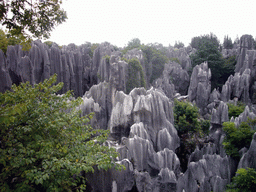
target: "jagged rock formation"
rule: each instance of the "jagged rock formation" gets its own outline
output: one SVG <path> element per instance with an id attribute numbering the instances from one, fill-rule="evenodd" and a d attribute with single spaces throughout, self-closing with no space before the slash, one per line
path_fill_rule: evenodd
<path id="1" fill-rule="evenodd" d="M 66 47 L 62 50 L 55 44 L 50 48 L 45 44 L 38 40 L 33 42 L 31 48 L 29 52 L 22 51 L 22 47 L 18 45 L 14 46 L 8 46 L 6 55 L 6 59 L 1 60 L 2 67 L 5 66 L 5 75 L 2 75 L 8 77 L 8 72 L 11 79 L 11 83 L 19 84 L 21 82 L 30 81 L 31 84 L 42 82 L 44 79 L 48 78 L 55 73 L 58 74 L 57 82 L 64 82 L 64 87 L 59 93 L 63 93 L 69 90 L 74 90 L 75 96 L 82 96 L 87 89 L 91 86 L 90 78 L 88 73 L 91 65 L 91 61 L 87 50 L 83 48 L 78 49 L 71 45 Z M 4 91 L 9 88 L 2 88 Z M 3 79 L 1 75 L 1 81 Z"/>
<path id="2" fill-rule="evenodd" d="M 253 88 L 254 83 L 256 85 L 255 81 L 256 67 L 255 69 L 256 57 L 256 51 L 252 50 L 253 46 L 253 40 L 252 36 L 248 35 L 243 35 L 240 39 L 240 41 L 239 45 L 237 49 L 237 60 L 234 77 L 231 75 L 223 86 L 221 95 L 221 99 L 226 102 L 230 100 L 230 99 L 237 98 L 242 101 L 246 103 L 250 103 L 253 98 L 253 102 L 255 102 L 256 101 L 254 95 L 256 93 L 256 89 Z"/>
<path id="3" fill-rule="evenodd" d="M 191 59 L 190 59 L 189 55 L 195 52 L 195 48 L 194 50 L 191 46 L 189 46 L 186 48 L 175 49 L 171 47 L 168 50 L 167 55 L 169 59 L 177 58 L 179 61 L 182 67 L 182 69 L 186 70 L 186 71 L 190 70 L 191 66 L 192 67 L 191 63 Z"/>
<path id="4" fill-rule="evenodd" d="M 155 81 L 154 86 L 155 87 L 162 90 L 169 98 L 173 98 L 175 91 L 174 93 L 173 86 L 174 86 L 176 92 L 180 93 L 182 95 L 186 95 L 187 93 L 188 88 L 190 79 L 188 74 L 187 71 L 182 69 L 181 65 L 175 62 L 171 62 L 167 64 L 165 64 L 165 65 L 163 73 L 163 76 Z"/>
<path id="5" fill-rule="evenodd" d="M 231 75 L 226 82 L 224 86 L 223 84 L 221 95 L 221 100 L 225 101 L 226 102 L 231 99 L 236 98 L 246 103 L 250 103 L 251 99 L 250 98 L 250 86 L 252 81 L 251 70 L 247 68 L 242 74 L 238 73 L 235 73 L 235 76 Z"/>
<path id="6" fill-rule="evenodd" d="M 210 104 L 210 105 L 214 104 L 214 108 L 212 108 L 211 123 L 212 124 L 221 126 L 223 122 L 229 121 L 228 112 L 228 107 L 226 103 L 222 101 L 216 101 Z"/>
<path id="7" fill-rule="evenodd" d="M 130 191 L 133 187 L 135 183 L 134 180 L 134 173 L 133 166 L 130 161 L 129 161 L 125 159 L 117 163 L 125 166 L 125 170 L 120 171 L 115 169 L 116 168 L 112 168 L 106 171 L 104 171 L 96 169 L 94 173 L 88 174 L 86 175 L 88 179 L 87 187 L 88 191 L 93 191 L 108 192 L 112 191 L 113 192 L 125 192 Z"/>
<path id="8" fill-rule="evenodd" d="M 173 62 L 166 64 L 162 77 L 156 80 L 153 88 L 149 90 L 142 88 L 135 88 L 127 95 L 128 62 L 121 60 L 122 55 L 121 51 L 116 51 L 110 43 L 102 43 L 95 49 L 92 59 L 89 54 L 90 47 L 83 45 L 78 47 L 73 44 L 64 47 L 60 50 L 56 43 L 49 47 L 39 41 L 32 42 L 32 49 L 28 52 L 22 51 L 21 46 L 9 46 L 5 57 L 0 49 L 0 92 L 10 89 L 11 84 L 29 81 L 33 84 L 38 83 L 56 73 L 58 74 L 58 82 L 64 82 L 64 88 L 59 93 L 63 93 L 69 90 L 74 90 L 75 96 L 82 96 L 83 102 L 79 108 L 85 116 L 92 112 L 96 113 L 91 120 L 91 124 L 94 128 L 109 129 L 110 133 L 108 144 L 114 147 L 120 153 L 119 162 L 127 168 L 120 172 L 113 169 L 106 171 L 96 170 L 94 174 L 89 174 L 88 186 L 94 191 L 183 191 L 223 191 L 237 167 L 230 163 L 222 146 L 224 135 L 222 129 L 222 123 L 228 120 L 228 108 L 226 104 L 230 99 L 240 100 L 249 104 L 244 111 L 239 117 L 230 119 L 238 126 L 249 117 L 256 118 L 255 113 L 249 111 L 249 105 L 252 110 L 251 101 L 256 102 L 253 96 L 256 92 L 256 81 L 255 74 L 256 52 L 252 48 L 252 42 L 249 36 L 241 36 L 239 47 L 231 50 L 222 50 L 224 57 L 228 57 L 237 54 L 238 61 L 236 67 L 236 73 L 228 78 L 220 93 L 218 89 L 214 89 L 211 94 L 211 72 L 206 62 L 194 68 L 190 80 L 187 72 L 191 67 L 190 55 L 196 51 L 190 47 L 179 49 L 169 48 L 167 55 L 170 58 L 177 58 L 181 64 Z M 173 107 L 172 100 L 178 92 L 183 95 L 188 94 L 189 101 L 195 102 L 200 109 L 200 113 L 211 120 L 210 133 L 203 148 L 197 148 L 190 156 L 188 162 L 188 169 L 182 174 L 180 170 L 180 160 L 174 151 L 180 146 L 180 141 L 173 123 Z M 256 168 L 255 161 L 255 148 L 256 136 L 255 134 L 250 148 L 241 150 L 242 157 L 238 167 L 251 167 Z M 138 49 L 129 50 L 124 56 L 126 59 L 137 58 L 141 63 L 144 73 L 149 75 L 146 79 L 148 88 L 150 86 L 149 81 L 152 70 L 150 63 L 146 67 L 142 51 Z"/>
<path id="9" fill-rule="evenodd" d="M 190 102 L 195 101 L 199 109 L 201 114 L 205 114 L 207 105 L 208 105 L 211 88 L 211 80 L 210 82 L 211 76 L 211 71 L 208 67 L 208 63 L 206 62 L 203 63 L 194 67 L 193 70 L 191 77 L 190 83 L 188 91 L 188 97 Z"/>
<path id="10" fill-rule="evenodd" d="M 175 189 L 180 172 L 180 163 L 178 158 L 174 151 L 179 147 L 179 138 L 176 130 L 173 125 L 173 119 L 172 102 L 160 91 L 153 89 L 147 91 L 143 88 L 137 88 L 132 90 L 128 96 L 122 91 L 116 91 L 116 89 L 111 87 L 110 83 L 104 82 L 94 86 L 83 96 L 83 103 L 80 107 L 84 114 L 91 112 L 95 112 L 96 119 L 92 118 L 92 125 L 102 128 L 106 124 L 111 133 L 111 139 L 118 142 L 118 145 L 114 145 L 120 154 L 120 160 L 126 159 L 133 164 L 134 173 L 136 177 L 132 179 L 136 182 L 137 191 L 143 191 L 146 183 L 154 189 L 158 191 L 162 188 L 171 189 Z M 117 187 L 119 181 L 115 180 Z"/>
<path id="11" fill-rule="evenodd" d="M 256 133 L 254 133 L 253 137 L 249 150 L 244 154 L 240 160 L 238 167 L 238 169 L 240 168 L 244 168 L 248 167 L 256 169 L 256 160 L 255 162 L 256 156 Z"/>
<path id="12" fill-rule="evenodd" d="M 245 122 L 249 119 L 247 118 L 254 119 L 256 118 L 256 114 L 250 111 L 249 107 L 247 106 L 246 106 L 243 112 L 244 113 L 242 113 L 237 117 L 235 119 L 232 117 L 230 121 L 235 123 L 236 127 L 237 127 L 243 122 Z"/>
<path id="13" fill-rule="evenodd" d="M 221 156 L 214 154 L 215 155 L 206 154 L 208 155 L 203 155 L 203 158 L 196 162 L 190 162 L 190 163 L 186 172 L 180 177 L 178 181 L 177 192 L 182 192 L 183 190 L 191 192 L 198 192 L 196 191 L 208 192 L 212 191 L 215 192 L 220 191 L 224 191 L 225 189 L 226 184 L 230 182 L 230 170 L 229 161 L 227 157 L 222 158 Z"/>
<path id="14" fill-rule="evenodd" d="M 231 49 L 222 49 L 221 53 L 223 56 L 223 58 L 228 58 L 232 56 L 237 56 L 238 54 L 238 48 L 235 48 Z"/>

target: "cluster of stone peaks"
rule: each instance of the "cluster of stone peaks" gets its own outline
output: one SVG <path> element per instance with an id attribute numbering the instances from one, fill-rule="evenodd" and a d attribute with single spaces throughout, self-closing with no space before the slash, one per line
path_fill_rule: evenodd
<path id="1" fill-rule="evenodd" d="M 11 85 L 28 81 L 32 84 L 38 83 L 48 78 L 55 73 L 58 74 L 58 82 L 65 82 L 60 94 L 64 93 L 68 90 L 73 90 L 76 97 L 81 95 L 83 102 L 79 108 L 85 116 L 91 112 L 96 113 L 90 123 L 93 127 L 110 130 L 110 137 L 106 144 L 115 148 L 120 154 L 118 162 L 127 168 L 122 171 L 118 171 L 113 168 L 107 171 L 95 170 L 94 174 L 88 176 L 88 184 L 92 190 L 105 192 L 114 191 L 176 191 L 180 192 L 215 191 L 224 191 L 226 186 L 230 181 L 236 170 L 235 164 L 226 154 L 222 144 L 224 136 L 221 123 L 229 121 L 227 102 L 240 100 L 248 105 L 240 116 L 230 120 L 238 126 L 249 117 L 256 118 L 252 105 L 255 102 L 253 96 L 256 91 L 255 75 L 256 51 L 251 48 L 248 36 L 244 35 L 240 38 L 240 43 L 233 49 L 227 50 L 223 48 L 222 53 L 224 57 L 236 55 L 237 59 L 235 74 L 230 76 L 220 91 L 215 89 L 211 92 L 211 71 L 206 62 L 194 67 L 190 77 L 188 71 L 191 67 L 191 61 L 189 55 L 195 52 L 190 46 L 176 50 L 169 48 L 167 52 L 167 58 L 178 58 L 180 63 L 173 61 L 165 64 L 163 74 L 150 85 L 149 77 L 145 76 L 146 88 L 135 88 L 127 94 L 128 64 L 122 57 L 127 59 L 136 58 L 140 61 L 145 75 L 147 68 L 142 51 L 136 48 L 128 51 L 124 56 L 120 51 L 116 51 L 110 43 L 102 43 L 96 48 L 91 56 L 89 47 L 85 45 L 77 46 L 71 44 L 60 49 L 55 43 L 50 47 L 39 41 L 34 41 L 29 52 L 23 51 L 20 45 L 9 46 L 6 55 L 0 50 L 0 92 L 10 89 Z M 197 105 L 200 110 L 200 114 L 211 119 L 209 141 L 202 147 L 195 150 L 188 158 L 187 170 L 181 172 L 181 162 L 175 151 L 180 147 L 181 141 L 174 126 L 173 101 L 175 97 L 179 99 L 186 99 Z M 250 148 L 243 150 L 238 167 L 249 167 L 256 168 L 255 160 L 256 156 L 256 135 L 254 135 Z"/>

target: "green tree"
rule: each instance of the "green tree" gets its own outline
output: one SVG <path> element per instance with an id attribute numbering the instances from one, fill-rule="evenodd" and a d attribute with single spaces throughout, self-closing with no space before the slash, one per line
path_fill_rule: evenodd
<path id="1" fill-rule="evenodd" d="M 0 49 L 5 53 L 6 53 L 8 45 L 8 41 L 7 37 L 5 33 L 1 28 L 0 31 Z"/>
<path id="2" fill-rule="evenodd" d="M 211 78 L 212 89 L 220 87 L 225 83 L 225 81 L 227 80 L 222 78 L 223 75 L 224 59 L 223 59 L 221 54 L 216 45 L 217 44 L 210 41 L 206 41 L 202 43 L 201 43 L 196 53 L 191 55 L 192 65 L 194 67 L 206 61 L 208 62 L 208 66 L 211 70 L 212 77 Z"/>
<path id="3" fill-rule="evenodd" d="M 162 71 L 163 73 L 165 63 L 168 63 L 169 60 L 165 54 L 165 48 L 155 43 L 155 44 L 142 45 L 141 48 L 143 52 L 145 61 L 146 69 L 146 74 L 150 82 L 151 83 L 162 75 Z"/>
<path id="4" fill-rule="evenodd" d="M 199 111 L 197 107 L 193 105 L 191 104 L 193 103 L 187 102 L 179 101 L 175 99 L 174 102 L 174 123 L 176 128 L 180 134 L 183 134 L 187 132 L 195 132 L 200 129 L 200 124 L 198 120 L 199 115 Z"/>
<path id="5" fill-rule="evenodd" d="M 224 122 L 223 125 L 223 130 L 226 134 L 223 144 L 225 149 L 226 153 L 235 159 L 239 160 L 240 156 L 239 155 L 239 150 L 243 148 L 244 147 L 249 148 L 253 135 L 255 131 L 251 129 L 250 125 L 246 122 L 242 122 L 238 128 L 236 128 L 235 124 L 232 122 Z"/>
<path id="6" fill-rule="evenodd" d="M 232 49 L 233 47 L 232 39 L 229 37 L 228 36 L 228 35 L 224 37 L 223 45 L 224 49 Z"/>
<path id="7" fill-rule="evenodd" d="M 217 36 L 212 33 L 209 34 L 201 36 L 193 37 L 190 44 L 193 47 L 191 48 L 199 49 L 200 47 L 201 46 L 207 42 L 209 42 L 218 48 L 220 44 L 218 39 Z"/>
<path id="8" fill-rule="evenodd" d="M 187 169 L 188 159 L 187 157 L 195 150 L 196 146 L 197 146 L 201 147 L 203 143 L 205 134 L 208 133 L 210 122 L 207 120 L 203 120 L 199 121 L 199 112 L 198 108 L 191 103 L 189 102 L 179 101 L 175 99 L 174 102 L 174 125 L 178 132 L 178 134 L 181 139 L 180 147 L 178 148 L 176 152 L 181 162 L 181 167 L 184 172 Z"/>
<path id="9" fill-rule="evenodd" d="M 17 35 L 21 34 L 25 36 L 29 36 L 28 31 L 34 37 L 41 38 L 39 37 L 49 38 L 51 32 L 55 26 L 64 22 L 67 18 L 66 13 L 60 6 L 63 2 L 60 0 L 36 0 L 32 1 L 24 0 L 13 0 L 9 1 L 7 0 L 2 0 L 0 6 L 0 21 L 2 25 L 6 27 L 11 35 Z"/>
<path id="10" fill-rule="evenodd" d="M 134 58 L 133 58 L 128 61 L 128 79 L 126 83 L 126 92 L 129 93 L 133 88 L 138 87 L 146 87 L 146 84 L 144 76 L 144 72 L 139 60 Z"/>
<path id="11" fill-rule="evenodd" d="M 33 86 L 28 83 L 23 83 L 19 86 L 13 85 L 11 90 L 0 94 L 0 187 L 1 191 L 67 191 L 84 189 L 86 180 L 81 171 L 89 172 L 93 172 L 95 167 L 107 169 L 113 166 L 120 167 L 116 165 L 113 159 L 118 156 L 114 149 L 102 145 L 108 135 L 107 131 L 92 128 L 89 124 L 89 116 L 81 116 L 81 112 L 77 108 L 82 101 L 81 98 L 73 99 L 70 91 L 60 96 L 55 94 L 62 88 L 63 82 L 53 86 L 58 77 L 55 75 L 49 79 Z"/>
<path id="12" fill-rule="evenodd" d="M 233 103 L 229 103 L 227 104 L 228 106 L 228 112 L 229 118 L 234 117 L 234 118 L 239 116 L 244 110 L 245 109 L 245 105 L 241 102 L 238 102 L 237 105 L 231 104 Z"/>
<path id="13" fill-rule="evenodd" d="M 246 168 L 241 168 L 237 170 L 236 175 L 237 176 L 233 177 L 231 184 L 227 185 L 227 191 L 230 192 L 254 192 L 256 188 L 256 170 L 252 168 L 248 168 L 248 167 Z"/>
<path id="14" fill-rule="evenodd" d="M 229 57 L 224 59 L 224 63 L 222 73 L 221 78 L 220 80 L 221 84 L 225 83 L 228 78 L 230 75 L 234 75 L 235 71 L 235 67 L 237 62 L 236 57 L 236 55 L 231 56 Z"/>
<path id="15" fill-rule="evenodd" d="M 184 47 L 184 43 L 183 43 L 179 41 L 177 42 L 176 40 L 175 43 L 174 48 L 175 48 L 179 49 Z"/>
<path id="16" fill-rule="evenodd" d="M 140 47 L 141 43 L 140 39 L 138 38 L 133 38 L 132 40 L 128 42 L 128 47 L 131 49 Z"/>

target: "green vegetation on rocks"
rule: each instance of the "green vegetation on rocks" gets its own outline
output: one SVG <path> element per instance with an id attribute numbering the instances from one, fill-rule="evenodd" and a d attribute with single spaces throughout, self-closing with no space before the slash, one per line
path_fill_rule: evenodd
<path id="1" fill-rule="evenodd" d="M 237 102 L 237 105 L 235 105 L 231 103 L 227 103 L 228 107 L 228 112 L 229 118 L 234 117 L 234 118 L 239 116 L 244 110 L 245 109 L 245 105 L 241 102 Z"/>
<path id="2" fill-rule="evenodd" d="M 134 58 L 133 58 L 128 61 L 128 79 L 126 85 L 126 92 L 129 93 L 133 88 L 140 87 L 146 87 L 146 83 L 145 81 L 143 69 L 141 65 L 139 60 Z"/>
<path id="3" fill-rule="evenodd" d="M 227 185 L 227 192 L 251 192 L 255 191 L 256 187 L 256 170 L 252 168 L 248 168 L 248 167 L 246 168 L 241 168 L 237 170 L 236 175 L 237 176 L 233 177 L 231 184 Z"/>
<path id="4" fill-rule="evenodd" d="M 239 159 L 240 158 L 239 154 L 239 150 L 240 150 L 244 147 L 249 148 L 255 130 L 252 130 L 248 122 L 242 122 L 238 128 L 234 125 L 236 124 L 232 122 L 224 122 L 223 125 L 223 130 L 226 134 L 223 144 L 225 149 L 226 153 L 235 159 Z"/>
<path id="5" fill-rule="evenodd" d="M 108 131 L 98 129 L 94 129 L 88 124 L 92 115 L 85 116 L 81 116 L 81 112 L 76 109 L 82 101 L 82 98 L 73 99 L 70 91 L 60 96 L 56 94 L 62 87 L 63 83 L 52 85 L 57 81 L 57 76 L 55 75 L 48 80 L 33 86 L 28 83 L 21 83 L 20 86 L 13 85 L 11 90 L 4 93 L 0 93 L 0 185 L 0 191 L 64 191 L 81 190 L 85 189 L 85 185 L 86 179 L 82 173 L 85 172 L 93 172 L 96 167 L 99 169 L 107 169 L 112 167 L 121 168 L 119 165 L 115 164 L 114 160 L 117 156 L 117 152 L 113 149 L 103 145 L 108 136 Z"/>

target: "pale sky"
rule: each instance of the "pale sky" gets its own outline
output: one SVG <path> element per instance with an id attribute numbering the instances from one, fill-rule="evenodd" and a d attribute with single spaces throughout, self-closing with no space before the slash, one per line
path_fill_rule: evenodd
<path id="1" fill-rule="evenodd" d="M 86 42 L 97 43 L 101 43 L 107 41 L 119 47 L 124 47 L 132 38 L 139 38 L 143 44 L 158 42 L 166 46 L 175 44 L 175 41 L 181 41 L 187 46 L 191 41 L 192 37 L 208 34 L 211 32 L 217 36 L 222 44 L 225 35 L 229 35 L 234 41 L 237 36 L 239 37 L 244 34 L 249 34 L 256 38 L 256 0 L 162 0 L 63 0 L 62 6 L 67 13 L 68 17 L 66 22 L 58 26 L 52 31 L 50 40 L 62 45 L 66 45 L 70 43 L 74 43 L 80 45 Z"/>

